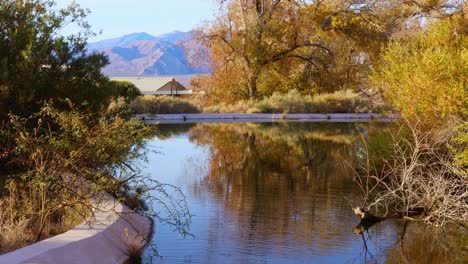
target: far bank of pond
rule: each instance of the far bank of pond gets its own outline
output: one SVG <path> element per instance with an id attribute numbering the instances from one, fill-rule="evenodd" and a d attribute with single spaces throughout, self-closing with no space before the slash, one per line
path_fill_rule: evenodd
<path id="1" fill-rule="evenodd" d="M 148 153 L 148 162 L 145 172 L 154 179 L 180 187 L 186 196 L 187 202 L 193 216 L 191 230 L 195 238 L 182 238 L 168 226 L 157 224 L 152 243 L 157 247 L 159 257 L 149 248 L 145 254 L 145 263 L 466 263 L 468 242 L 463 230 L 456 228 L 448 228 L 439 233 L 414 223 L 405 226 L 401 220 L 389 220 L 376 225 L 362 235 L 355 235 L 352 230 L 360 221 L 352 212 L 350 203 L 359 204 L 360 192 L 353 180 L 355 176 L 352 169 L 364 161 L 366 148 L 364 142 L 374 154 L 384 153 L 391 139 L 383 132 L 392 127 L 392 123 L 293 123 L 283 122 L 279 123 L 215 123 L 193 124 L 160 124 L 158 136 L 151 141 L 153 151 Z"/>
<path id="2" fill-rule="evenodd" d="M 264 113 L 254 113 L 250 114 L 242 113 L 220 113 L 216 114 L 204 113 L 199 113 L 197 114 L 140 114 L 133 116 L 136 118 L 142 120 L 149 120 L 162 123 L 179 123 L 184 122 L 188 123 L 207 122 L 263 122 L 282 121 L 311 122 L 309 121 L 322 122 L 329 121 L 336 122 L 345 121 L 345 122 L 377 120 L 387 122 L 395 120 L 401 117 L 397 114 L 388 114 L 364 113 L 330 113 L 326 114 L 318 113 L 276 113 L 272 114 Z"/>

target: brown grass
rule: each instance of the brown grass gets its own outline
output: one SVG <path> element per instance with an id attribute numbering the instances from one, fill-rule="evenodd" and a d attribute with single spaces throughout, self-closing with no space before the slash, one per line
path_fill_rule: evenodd
<path id="1" fill-rule="evenodd" d="M 4 210 L 8 207 L 5 201 L 0 201 L 0 254 L 6 253 L 14 250 L 24 246 L 33 242 L 35 237 L 33 233 L 29 228 L 30 224 L 30 220 L 23 216 L 13 215 L 16 217 L 10 217 L 12 216 L 5 211 Z"/>
<path id="2" fill-rule="evenodd" d="M 28 193 L 17 189 L 16 185 L 11 182 L 8 184 L 9 190 L 9 194 L 0 198 L 0 254 L 6 253 L 36 242 L 39 232 L 41 232 L 41 239 L 45 239 L 55 235 L 63 233 L 71 229 L 83 221 L 84 217 L 89 215 L 87 209 L 83 207 L 77 206 L 73 208 L 63 209 L 52 217 L 41 231 L 37 220 L 38 208 L 36 199 L 31 200 Z"/>
<path id="3" fill-rule="evenodd" d="M 344 91 L 339 91 L 334 93 L 326 94 L 319 95 L 312 98 L 312 108 L 314 112 L 321 113 L 359 113 L 370 112 L 369 101 L 360 95 L 349 90 Z"/>
<path id="4" fill-rule="evenodd" d="M 145 95 L 138 97 L 130 103 L 130 107 L 131 111 L 135 114 L 143 114 L 147 113 L 152 114 L 162 114 L 185 113 L 199 113 L 200 111 L 197 106 L 188 100 L 183 98 L 166 96 Z"/>
<path id="5" fill-rule="evenodd" d="M 145 248 L 140 245 L 133 244 L 131 243 L 127 243 L 126 246 L 126 253 L 128 257 L 128 259 L 123 263 L 126 264 L 137 264 L 142 263 L 142 257 L 144 249 Z"/>
<path id="6" fill-rule="evenodd" d="M 389 108 L 381 105 L 374 107 L 370 107 L 370 103 L 368 99 L 360 95 L 349 90 L 313 96 L 304 96 L 294 89 L 285 94 L 276 93 L 269 97 L 258 101 L 252 100 L 244 101 L 240 101 L 234 104 L 220 104 L 203 108 L 203 112 L 210 113 L 356 113 L 379 112 L 386 110 L 390 110 Z"/>

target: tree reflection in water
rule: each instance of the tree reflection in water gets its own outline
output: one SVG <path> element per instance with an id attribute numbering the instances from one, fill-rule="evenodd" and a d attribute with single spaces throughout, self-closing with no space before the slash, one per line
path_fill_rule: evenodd
<path id="1" fill-rule="evenodd" d="M 418 223 L 405 222 L 401 230 L 401 235 L 398 243 L 389 250 L 387 256 L 387 263 L 391 264 L 396 263 L 426 263 L 430 264 L 449 263 L 468 263 L 468 244 L 467 227 L 451 225 L 442 230 L 428 227 Z"/>
<path id="2" fill-rule="evenodd" d="M 466 236 L 467 231 L 466 227 L 452 225 L 447 227 L 442 230 L 427 227 L 420 223 L 414 223 L 405 221 L 402 223 L 395 223 L 397 220 L 393 220 L 397 231 L 400 230 L 399 237 L 396 243 L 387 250 L 385 263 L 391 264 L 412 263 L 438 264 L 443 263 L 468 263 L 468 240 Z M 372 250 L 370 250 L 368 244 L 372 242 L 375 246 L 379 241 L 371 236 L 368 229 L 357 234 L 362 237 L 362 248 L 361 257 L 365 263 L 380 263 L 374 256 Z"/>
<path id="3" fill-rule="evenodd" d="M 228 254 L 233 261 L 286 263 L 291 262 L 332 262 L 381 263 L 385 258 L 387 263 L 422 263 L 418 259 L 427 260 L 430 256 L 442 263 L 458 263 L 447 261 L 445 250 L 434 244 L 434 251 L 424 252 L 424 245 L 430 243 L 431 236 L 422 229 L 409 226 L 403 239 L 398 240 L 398 231 L 402 229 L 402 222 L 390 220 L 375 225 L 371 228 L 363 227 L 359 230 L 353 230 L 353 224 L 359 220 L 353 213 L 348 200 L 353 203 L 360 200 L 360 192 L 353 180 L 354 174 L 352 168 L 362 162 L 364 148 L 362 134 L 370 146 L 369 150 L 382 153 L 388 138 L 378 135 L 387 124 L 280 123 L 272 124 L 237 123 L 209 124 L 160 126 L 161 138 L 165 139 L 181 133 L 187 136 L 192 144 L 208 149 L 207 160 L 194 159 L 186 164 L 188 172 L 202 175 L 189 183 L 186 190 L 188 199 L 203 201 L 204 207 L 209 203 L 215 215 L 207 216 L 203 229 L 191 231 L 205 241 L 196 243 L 197 251 L 193 251 L 194 243 L 182 249 L 188 252 L 184 257 L 197 262 L 221 260 Z M 193 211 L 195 215 L 212 215 Z M 182 247 L 181 242 L 175 242 L 177 247 Z M 181 249 L 174 253 L 176 259 Z M 198 246 L 206 242 L 206 246 Z"/>
<path id="4" fill-rule="evenodd" d="M 238 232 L 249 242 L 261 243 L 274 239 L 285 243 L 289 240 L 309 245 L 314 245 L 326 251 L 333 251 L 334 244 L 351 243 L 349 234 L 338 231 L 346 224 L 345 220 L 353 218 L 350 206 L 343 196 L 351 196 L 358 194 L 353 187 L 353 174 L 345 164 L 357 162 L 352 154 L 359 138 L 359 131 L 355 124 L 319 124 L 289 123 L 280 125 L 264 124 L 201 124 L 191 130 L 190 141 L 210 148 L 209 172 L 200 185 L 194 185 L 194 193 L 200 193 L 200 189 L 208 189 L 216 196 L 216 200 L 222 200 L 227 210 L 238 225 Z"/>

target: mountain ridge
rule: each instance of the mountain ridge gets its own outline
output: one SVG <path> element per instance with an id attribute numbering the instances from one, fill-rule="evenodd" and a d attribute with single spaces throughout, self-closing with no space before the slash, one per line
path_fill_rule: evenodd
<path id="1" fill-rule="evenodd" d="M 181 41 L 190 39 L 191 32 L 174 31 L 156 36 L 143 32 L 127 34 L 117 38 L 107 39 L 88 44 L 88 50 L 91 52 L 102 52 L 109 57 L 110 64 L 103 68 L 103 73 L 109 76 L 115 77 L 122 76 L 152 76 L 171 75 L 194 74 L 203 74 L 208 72 L 200 67 L 192 66 L 187 58 L 185 50 L 178 43 Z"/>

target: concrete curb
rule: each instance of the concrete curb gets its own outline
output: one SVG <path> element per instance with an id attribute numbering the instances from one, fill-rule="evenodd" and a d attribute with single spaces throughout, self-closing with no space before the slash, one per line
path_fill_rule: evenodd
<path id="1" fill-rule="evenodd" d="M 98 203 L 99 207 L 94 213 L 94 215 L 91 219 L 64 233 L 0 256 L 0 264 L 60 264 L 64 263 L 71 264 L 80 264 L 84 263 L 93 264 L 112 264 L 125 262 L 128 258 L 128 244 L 136 245 L 141 248 L 145 246 L 152 231 L 152 221 L 147 217 L 141 216 L 133 212 L 127 207 L 116 201 L 108 195 L 104 200 Z"/>
<path id="2" fill-rule="evenodd" d="M 376 120 L 381 121 L 392 121 L 401 117 L 397 114 L 391 114 L 385 115 L 370 113 L 341 113 L 319 114 L 250 114 L 236 113 L 214 114 L 205 114 L 159 114 L 158 115 L 144 114 L 135 115 L 134 117 L 141 120 L 158 121 L 162 123 L 175 123 L 172 121 L 195 122 L 205 122 L 209 121 L 214 122 L 230 122 L 234 121 L 241 122 L 251 121 L 256 122 L 260 121 L 261 122 L 292 121 L 303 121 L 322 122 L 326 121 L 333 122 L 341 122 L 364 121 Z"/>

